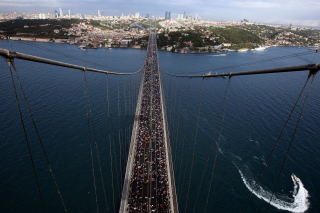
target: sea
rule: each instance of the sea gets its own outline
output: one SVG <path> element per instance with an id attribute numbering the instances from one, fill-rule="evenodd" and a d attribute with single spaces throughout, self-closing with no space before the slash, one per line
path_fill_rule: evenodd
<path id="1" fill-rule="evenodd" d="M 187 74 L 226 73 L 319 63 L 320 55 L 308 47 L 271 47 L 261 51 L 196 54 L 179 54 L 159 51 L 161 75 L 164 92 L 179 212 L 183 213 L 284 212 L 320 212 L 320 77 L 316 75 L 309 76 L 309 72 L 298 72 L 205 79 L 201 78 L 178 78 L 170 74 Z M 119 212 L 122 188 L 141 76 L 141 72 L 128 76 L 114 76 L 59 67 L 15 59 L 15 69 L 10 69 L 5 58 L 0 58 L 0 212 L 14 213 L 29 212 L 84 212 Z M 74 64 L 117 72 L 134 73 L 142 68 L 147 51 L 134 49 L 95 49 L 81 50 L 77 46 L 66 44 L 26 42 L 20 41 L 0 41 L 0 47 L 12 50 Z"/>

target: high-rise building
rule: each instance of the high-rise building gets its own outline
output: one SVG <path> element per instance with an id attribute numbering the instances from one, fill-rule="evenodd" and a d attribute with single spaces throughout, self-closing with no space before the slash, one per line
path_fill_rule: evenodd
<path id="1" fill-rule="evenodd" d="M 138 12 L 136 12 L 134 16 L 136 18 L 140 18 L 140 13 Z"/>
<path id="2" fill-rule="evenodd" d="M 59 14 L 57 10 L 55 10 L 55 18 L 58 18 L 59 16 Z"/>
<path id="3" fill-rule="evenodd" d="M 170 20 L 171 18 L 171 12 L 170 11 L 166 11 L 165 14 L 165 18 L 166 20 Z"/>
<path id="4" fill-rule="evenodd" d="M 42 13 L 39 14 L 39 19 L 46 19 L 46 14 Z"/>
<path id="5" fill-rule="evenodd" d="M 63 12 L 61 8 L 59 8 L 59 17 L 63 17 Z"/>
<path id="6" fill-rule="evenodd" d="M 71 18 L 71 10 L 69 8 L 68 13 L 69 18 Z"/>
<path id="7" fill-rule="evenodd" d="M 177 14 L 177 19 L 183 19 L 183 14 Z"/>
<path id="8" fill-rule="evenodd" d="M 102 11 L 98 10 L 98 16 L 101 17 L 101 12 Z"/>

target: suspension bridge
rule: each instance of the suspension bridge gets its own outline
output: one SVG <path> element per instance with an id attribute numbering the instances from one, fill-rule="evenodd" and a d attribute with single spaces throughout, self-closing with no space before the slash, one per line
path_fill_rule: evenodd
<path id="1" fill-rule="evenodd" d="M 168 138 L 165 110 L 163 102 L 163 94 L 161 85 L 159 65 L 157 53 L 156 34 L 150 34 L 146 58 L 143 70 L 143 74 L 138 101 L 136 116 L 137 118 L 134 124 L 126 171 L 120 208 L 120 212 L 178 212 L 176 195 L 175 190 L 174 175 L 171 157 L 170 146 Z"/>
<path id="2" fill-rule="evenodd" d="M 138 98 L 135 113 L 135 118 L 132 129 L 131 140 L 128 152 L 125 174 L 124 173 L 119 213 L 144 212 L 175 213 L 179 213 L 174 172 L 171 151 L 171 146 L 169 136 L 167 119 L 163 88 L 161 82 L 161 76 L 157 46 L 157 37 L 155 33 L 150 32 L 147 50 L 143 68 L 133 73 L 121 73 L 77 65 L 49 59 L 3 49 L 0 49 L 0 55 L 7 58 L 11 73 L 15 72 L 14 58 L 69 68 L 85 72 L 93 72 L 106 74 L 123 76 L 134 75 L 138 73 L 142 73 Z M 265 70 L 255 70 L 242 72 L 224 73 L 185 74 L 175 74 L 166 72 L 166 74 L 172 77 L 183 78 L 209 78 L 222 77 L 230 79 L 232 77 L 247 75 L 294 72 L 309 72 L 306 82 L 300 93 L 299 97 L 293 107 L 284 126 L 285 127 L 296 108 L 297 102 L 301 100 L 301 96 L 310 80 L 312 82 L 315 75 L 320 69 L 320 64 L 308 64 L 304 65 L 278 68 Z M 54 171 L 48 158 L 47 163 L 51 175 L 54 181 L 56 190 L 65 212 L 69 212 L 55 177 Z M 16 97 L 22 125 L 26 134 L 20 103 L 17 94 Z M 98 145 L 94 142 L 91 148 L 91 158 L 94 147 L 98 149 Z M 30 158 L 33 165 L 34 163 L 29 143 L 29 149 Z M 39 135 L 36 124 L 33 119 L 32 123 Z M 279 142 L 283 132 L 283 128 L 277 140 Z M 35 167 L 32 169 L 37 179 L 37 173 Z M 95 195 L 97 204 L 96 182 L 95 185 Z M 43 144 L 42 139 L 38 137 L 39 141 Z M 24 99 L 28 102 L 27 98 L 24 94 Z M 92 113 L 89 107 L 88 114 Z M 30 114 L 32 114 L 30 106 L 29 108 Z M 47 156 L 43 146 L 42 147 L 46 156 Z M 220 131 L 218 137 L 222 136 Z M 271 196 L 270 201 L 274 198 Z M 186 207 L 185 212 L 188 212 Z M 40 188 L 39 183 L 37 187 Z"/>

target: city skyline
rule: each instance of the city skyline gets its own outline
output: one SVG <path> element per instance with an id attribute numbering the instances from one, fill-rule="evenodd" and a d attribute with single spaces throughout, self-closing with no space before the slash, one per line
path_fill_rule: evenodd
<path id="1" fill-rule="evenodd" d="M 164 16 L 166 11 L 170 11 L 172 17 L 178 14 L 185 12 L 190 15 L 194 16 L 198 16 L 204 19 L 222 21 L 240 20 L 245 18 L 255 22 L 279 24 L 289 24 L 311 26 L 320 26 L 320 14 L 317 12 L 320 8 L 320 2 L 315 0 L 307 0 L 303 1 L 293 0 L 284 0 L 280 2 L 275 0 L 260 0 L 256 1 L 250 0 L 229 0 L 225 1 L 219 0 L 212 2 L 208 0 L 174 0 L 167 2 L 157 1 L 135 0 L 128 2 L 125 0 L 85 0 L 81 1 L 69 0 L 1 0 L 0 5 L 0 12 L 28 12 L 39 13 L 41 12 L 52 13 L 61 7 L 66 14 L 70 9 L 72 13 L 93 14 L 97 14 L 98 9 L 103 15 L 112 16 L 118 16 L 125 14 L 140 12 L 141 15 L 150 14 L 156 16 Z"/>

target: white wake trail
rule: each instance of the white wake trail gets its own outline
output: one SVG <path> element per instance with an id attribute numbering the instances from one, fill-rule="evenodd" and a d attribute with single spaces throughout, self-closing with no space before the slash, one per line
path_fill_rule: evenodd
<path id="1" fill-rule="evenodd" d="M 293 199 L 288 197 L 286 200 L 278 198 L 275 194 L 264 189 L 259 185 L 252 179 L 249 179 L 245 177 L 242 171 L 238 168 L 241 177 L 243 182 L 249 191 L 259 198 L 267 202 L 271 205 L 281 210 L 285 210 L 291 212 L 298 213 L 302 213 L 308 210 L 309 206 L 309 195 L 302 182 L 298 177 L 293 174 L 291 176 L 293 183 L 294 183 L 293 200 L 292 202 L 288 202 L 287 200 Z M 272 199 L 270 203 L 270 201 L 271 197 Z M 283 197 L 285 196 L 280 196 Z"/>

